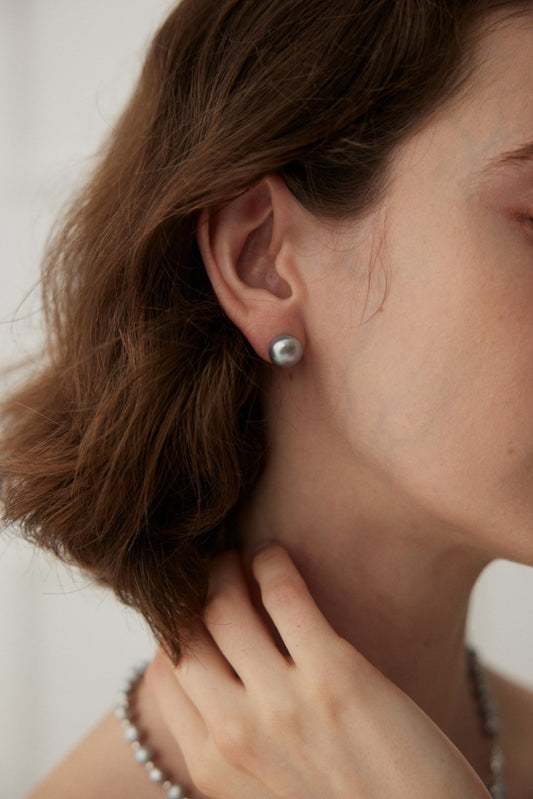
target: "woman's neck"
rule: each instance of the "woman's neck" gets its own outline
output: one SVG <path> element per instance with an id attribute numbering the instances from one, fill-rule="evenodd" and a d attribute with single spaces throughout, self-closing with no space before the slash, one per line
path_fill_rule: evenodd
<path id="1" fill-rule="evenodd" d="M 333 628 L 406 693 L 432 718 L 474 764 L 482 769 L 488 758 L 484 741 L 480 741 L 478 716 L 467 674 L 464 646 L 465 624 L 470 590 L 485 563 L 462 544 L 458 531 L 426 529 L 401 497 L 383 491 L 374 479 L 362 473 L 343 482 L 338 473 L 328 468 L 327 459 L 307 461 L 322 466 L 290 470 L 287 459 L 277 469 L 272 459 L 249 504 L 242 512 L 238 520 L 246 556 L 263 540 L 275 540 L 287 547 L 316 601 Z M 291 471 L 300 479 L 287 479 Z"/>

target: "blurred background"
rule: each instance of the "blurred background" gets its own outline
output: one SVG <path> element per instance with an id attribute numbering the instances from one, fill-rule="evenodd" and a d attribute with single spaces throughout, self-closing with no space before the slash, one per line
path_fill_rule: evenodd
<path id="1" fill-rule="evenodd" d="M 2 367 L 36 350 L 40 336 L 38 277 L 43 242 L 59 209 L 92 166 L 91 156 L 116 119 L 136 79 L 149 38 L 173 4 L 163 0 L 0 0 L 0 363 Z M 7 530 L 0 535 L 0 798 L 21 799 L 110 707 L 122 676 L 129 666 L 151 655 L 154 644 L 139 617 L 119 605 L 110 594 L 20 542 Z M 533 687 L 533 631 L 530 616 L 533 606 L 533 570 L 500 561 L 490 566 L 477 585 L 470 614 L 470 637 L 489 664 Z"/>

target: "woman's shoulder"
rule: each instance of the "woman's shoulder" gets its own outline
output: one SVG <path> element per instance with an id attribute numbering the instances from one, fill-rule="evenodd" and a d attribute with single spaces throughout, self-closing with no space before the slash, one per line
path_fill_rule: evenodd
<path id="1" fill-rule="evenodd" d="M 93 729 L 30 795 L 27 799 L 111 799 L 161 799 L 166 795 L 160 785 L 151 783 L 145 769 L 136 762 L 131 746 L 123 738 L 122 724 L 116 719 L 114 712 L 110 712 Z M 136 711 L 140 721 L 139 726 L 147 732 L 142 741 L 159 753 L 157 764 L 177 782 L 187 784 L 187 774 L 184 761 L 176 744 L 160 718 L 143 681 L 135 695 Z"/>
<path id="2" fill-rule="evenodd" d="M 529 685 L 521 684 L 491 669 L 489 675 L 498 709 L 501 730 L 500 737 L 506 764 L 506 781 L 509 797 L 520 799 L 533 799 L 533 682 Z"/>
<path id="3" fill-rule="evenodd" d="M 111 712 L 91 731 L 29 796 L 28 799 L 95 799 L 123 799 L 127 796 L 131 799 L 161 799 L 161 787 L 152 784 L 134 759 L 129 745 L 123 740 L 120 724 Z"/>

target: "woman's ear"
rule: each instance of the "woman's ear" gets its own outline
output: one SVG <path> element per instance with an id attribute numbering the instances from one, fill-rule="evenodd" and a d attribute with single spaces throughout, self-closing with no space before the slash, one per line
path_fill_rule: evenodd
<path id="1" fill-rule="evenodd" d="M 228 316 L 240 329 L 260 356 L 267 360 L 270 343 L 277 335 L 288 334 L 295 336 L 303 342 L 304 334 L 301 310 L 302 291 L 296 251 L 293 245 L 292 235 L 298 214 L 296 202 L 281 179 L 273 176 L 264 179 L 245 193 L 216 209 L 205 209 L 201 214 L 197 228 L 197 238 L 205 267 L 218 298 Z"/>

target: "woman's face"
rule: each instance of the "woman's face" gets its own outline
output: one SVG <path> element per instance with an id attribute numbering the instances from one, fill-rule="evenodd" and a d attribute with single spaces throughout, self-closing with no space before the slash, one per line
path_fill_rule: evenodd
<path id="1" fill-rule="evenodd" d="M 533 562 L 533 19 L 528 17 L 512 21 L 488 35 L 483 45 L 483 60 L 466 96 L 441 110 L 431 123 L 404 146 L 395 161 L 391 186 L 383 203 L 367 221 L 337 234 L 334 258 L 336 265 L 311 293 L 310 302 L 323 334 L 310 343 L 319 362 L 323 364 L 324 388 L 335 401 L 335 418 L 358 458 L 394 482 L 414 501 L 442 521 L 469 533 L 487 553 Z M 372 266 L 368 302 L 365 281 L 356 277 L 371 260 Z"/>

